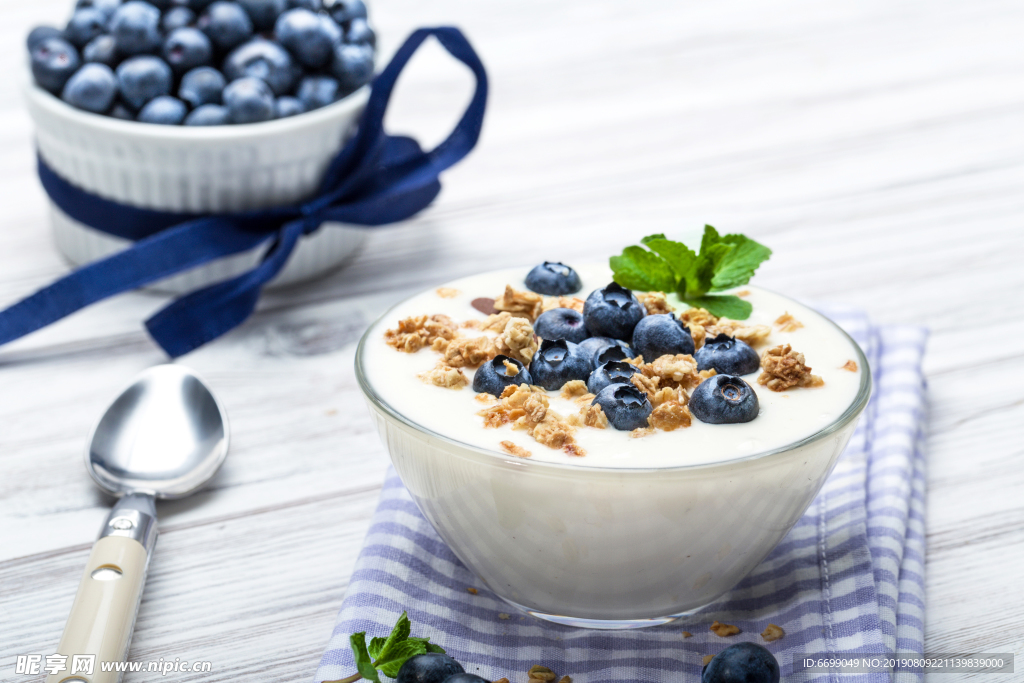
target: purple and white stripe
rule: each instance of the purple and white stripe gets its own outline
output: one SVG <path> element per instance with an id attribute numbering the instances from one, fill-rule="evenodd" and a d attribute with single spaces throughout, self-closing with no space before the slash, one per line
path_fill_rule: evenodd
<path id="1" fill-rule="evenodd" d="M 489 679 L 522 679 L 530 666 L 541 663 L 579 683 L 631 681 L 698 681 L 703 657 L 741 640 L 764 643 L 759 634 L 770 622 L 782 626 L 787 636 L 766 646 L 778 657 L 784 677 L 792 672 L 794 653 L 922 653 L 924 609 L 924 462 L 922 430 L 925 400 L 921 363 L 927 334 L 919 328 L 874 328 L 863 315 L 853 310 L 830 308 L 823 311 L 842 326 L 864 347 L 874 373 L 875 394 L 851 441 L 819 496 L 781 544 L 738 586 L 696 616 L 666 626 L 623 632 L 588 631 L 557 626 L 522 616 L 482 588 L 477 596 L 465 589 L 478 584 L 424 520 L 394 472 L 389 473 L 334 630 L 316 675 L 316 682 L 343 678 L 355 672 L 347 637 L 358 630 L 384 636 L 402 610 L 408 610 L 416 635 L 431 637 L 471 671 Z M 886 674 L 841 675 L 837 672 L 801 678 L 810 681 L 894 681 Z M 724 640 L 707 631 L 712 619 L 739 626 L 743 633 Z M 916 674 L 900 674 L 894 683 L 920 679 Z M 681 638 L 684 630 L 694 633 L 692 638 Z"/>

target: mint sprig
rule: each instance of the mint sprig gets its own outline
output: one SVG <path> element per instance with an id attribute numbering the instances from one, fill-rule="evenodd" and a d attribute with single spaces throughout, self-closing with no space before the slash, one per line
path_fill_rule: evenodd
<path id="1" fill-rule="evenodd" d="M 695 252 L 683 243 L 670 240 L 663 234 L 650 235 L 641 240 L 642 246 L 625 247 L 621 255 L 611 257 L 610 262 L 615 282 L 630 289 L 674 293 L 687 305 L 706 309 L 715 316 L 741 320 L 748 318 L 752 310 L 751 304 L 736 296 L 713 293 L 747 284 L 762 262 L 770 258 L 771 250 L 746 236 L 738 234 L 721 235 L 711 225 L 706 225 L 699 252 Z"/>
<path id="2" fill-rule="evenodd" d="M 352 683 L 362 678 L 375 683 L 380 683 L 379 673 L 394 679 L 402 665 L 411 657 L 430 652 L 445 654 L 444 649 L 425 638 L 411 637 L 411 623 L 404 611 L 387 637 L 374 637 L 367 644 L 365 631 L 350 635 L 350 643 L 358 672 L 350 676 L 336 681 L 326 681 L 322 683 Z"/>

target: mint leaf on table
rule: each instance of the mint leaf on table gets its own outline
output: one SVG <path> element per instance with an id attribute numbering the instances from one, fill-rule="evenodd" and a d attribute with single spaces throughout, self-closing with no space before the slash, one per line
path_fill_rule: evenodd
<path id="1" fill-rule="evenodd" d="M 380 680 L 378 676 L 377 671 L 368 652 L 366 642 L 366 632 L 353 633 L 350 637 L 350 642 L 354 655 L 355 662 L 358 673 L 362 678 L 379 683 Z"/>
<path id="2" fill-rule="evenodd" d="M 403 612 L 387 637 L 373 637 L 367 645 L 365 632 L 354 633 L 349 637 L 357 670 L 357 673 L 337 681 L 326 681 L 322 683 L 353 683 L 361 678 L 380 683 L 379 672 L 394 679 L 406 661 L 416 655 L 428 653 L 445 653 L 444 649 L 437 645 L 429 642 L 428 638 L 410 636 L 411 626 L 407 613 Z"/>
<path id="3" fill-rule="evenodd" d="M 426 643 L 419 640 L 410 639 L 401 641 L 395 644 L 379 659 L 374 663 L 381 673 L 392 678 L 397 677 L 399 670 L 406 660 L 416 655 L 427 653 Z"/>

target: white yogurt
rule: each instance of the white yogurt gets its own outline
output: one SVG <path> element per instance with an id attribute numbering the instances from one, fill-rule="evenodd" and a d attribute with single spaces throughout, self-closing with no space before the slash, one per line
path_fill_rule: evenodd
<path id="1" fill-rule="evenodd" d="M 443 313 L 460 322 L 487 317 L 470 305 L 478 297 L 498 297 L 507 284 L 522 290 L 527 269 L 519 268 L 466 277 L 443 286 L 460 291 L 456 298 L 442 298 L 432 289 L 401 303 L 371 329 L 364 350 L 364 372 L 375 393 L 393 409 L 421 427 L 466 444 L 494 451 L 501 458 L 509 457 L 498 444 L 508 440 L 531 452 L 533 460 L 597 467 L 625 468 L 669 467 L 722 462 L 780 448 L 814 434 L 834 422 L 853 403 L 859 388 L 864 367 L 852 372 L 842 367 L 859 356 L 852 340 L 820 314 L 786 297 L 752 286 L 741 287 L 754 310 L 746 323 L 772 325 L 772 335 L 757 351 L 781 344 L 791 344 L 794 350 L 803 353 L 813 373 L 824 379 L 824 386 L 773 392 L 755 382 L 761 370 L 744 377 L 757 394 L 761 412 L 753 421 L 744 424 L 708 425 L 694 418 L 690 427 L 669 432 L 658 431 L 640 439 L 614 429 L 577 428 L 576 441 L 588 453 L 580 458 L 535 442 L 528 433 L 507 427 L 486 429 L 478 412 L 484 407 L 470 387 L 454 391 L 425 383 L 417 377 L 435 366 L 440 356 L 428 347 L 412 354 L 398 352 L 384 343 L 384 332 L 408 316 Z M 584 286 L 575 296 L 582 298 L 611 282 L 611 272 L 603 265 L 577 268 Z M 578 411 L 580 406 L 549 391 L 550 408 L 564 416 Z M 788 311 L 803 327 L 791 332 L 782 332 L 773 322 Z M 680 311 L 687 307 L 670 296 L 669 302 Z M 466 328 L 461 333 L 467 337 L 483 333 Z M 472 369 L 464 370 L 472 383 Z"/>

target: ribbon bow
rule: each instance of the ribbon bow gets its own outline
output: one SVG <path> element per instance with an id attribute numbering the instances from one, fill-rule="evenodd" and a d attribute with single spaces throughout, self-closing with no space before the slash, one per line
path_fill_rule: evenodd
<path id="1" fill-rule="evenodd" d="M 198 215 L 148 210 L 103 199 L 69 184 L 39 159 L 39 176 L 50 198 L 71 218 L 107 233 L 134 240 L 126 250 L 79 268 L 0 313 L 0 345 L 22 337 L 93 303 L 226 256 L 271 244 L 260 264 L 244 274 L 182 296 L 145 321 L 151 337 L 172 357 L 183 355 L 238 326 L 253 313 L 262 287 L 282 269 L 301 236 L 312 232 L 328 221 L 371 227 L 403 220 L 426 208 L 440 192 L 439 174 L 466 156 L 475 146 L 481 130 L 488 88 L 484 66 L 464 35 L 455 27 L 419 28 L 405 41 L 386 68 L 373 81 L 371 93 L 356 132 L 331 163 L 314 198 L 299 204 L 234 214 Z M 451 55 L 466 65 L 476 78 L 475 94 L 451 134 L 433 150 L 425 153 L 412 138 L 388 135 L 383 128 L 383 119 L 397 78 L 413 54 L 428 36 L 434 36 Z"/>

